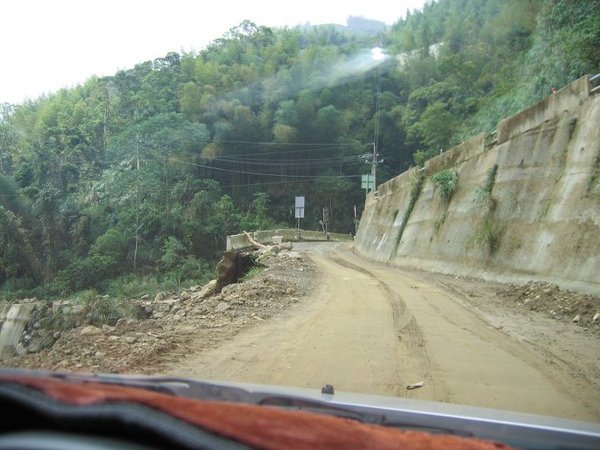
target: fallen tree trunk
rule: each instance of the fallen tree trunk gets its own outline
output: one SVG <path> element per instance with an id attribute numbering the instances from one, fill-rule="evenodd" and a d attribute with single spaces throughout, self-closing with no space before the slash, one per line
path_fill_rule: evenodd
<path id="1" fill-rule="evenodd" d="M 254 239 L 250 234 L 245 231 L 243 231 L 243 233 L 246 237 L 252 246 L 257 249 L 267 249 L 267 246 L 256 241 Z"/>
<path id="2" fill-rule="evenodd" d="M 276 245 L 265 245 L 258 242 L 247 232 L 243 230 L 243 233 L 246 237 L 253 248 L 260 250 L 269 251 L 276 250 L 274 251 L 283 250 L 292 250 L 293 244 L 289 242 L 284 242 L 280 244 Z"/>

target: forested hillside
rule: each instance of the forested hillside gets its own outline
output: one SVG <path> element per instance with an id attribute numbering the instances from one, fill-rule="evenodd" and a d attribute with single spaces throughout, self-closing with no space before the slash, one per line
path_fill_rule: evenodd
<path id="1" fill-rule="evenodd" d="M 497 121 L 584 74 L 600 71 L 600 10 L 595 0 L 438 0 L 386 29 L 374 21 L 352 17 L 348 27 L 326 26 L 272 29 L 245 21 L 200 52 L 191 54 L 173 53 L 114 74 L 19 105 L 2 105 L 0 112 L 0 284 L 3 295 L 63 295 L 87 289 L 118 296 L 134 295 L 146 289 L 203 281 L 210 273 L 228 235 L 242 230 L 294 224 L 292 207 L 295 194 L 307 196 L 306 228 L 318 229 L 322 208 L 328 207 L 333 231 L 354 232 L 354 204 L 360 211 L 365 200 L 359 177 L 369 171 L 374 142 L 379 154 L 378 183 L 474 134 L 493 130 Z M 387 60 L 374 61 L 370 50 L 377 45 L 386 50 Z"/>

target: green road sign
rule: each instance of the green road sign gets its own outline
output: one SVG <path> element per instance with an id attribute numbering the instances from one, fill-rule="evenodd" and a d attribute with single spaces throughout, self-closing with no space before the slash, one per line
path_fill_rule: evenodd
<path id="1" fill-rule="evenodd" d="M 370 190 L 374 190 L 375 186 L 374 185 L 374 178 L 372 174 L 363 174 L 361 180 L 361 188 L 364 189 Z"/>

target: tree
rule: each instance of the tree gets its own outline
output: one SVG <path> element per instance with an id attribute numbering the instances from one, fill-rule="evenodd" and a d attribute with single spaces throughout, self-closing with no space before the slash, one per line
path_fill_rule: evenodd
<path id="1" fill-rule="evenodd" d="M 17 216 L 0 205 L 0 286 L 10 278 L 17 278 L 27 276 L 36 282 L 41 282 L 43 278 L 43 268 L 32 246 L 29 238 L 26 234 L 22 227 L 22 223 Z"/>
<path id="2" fill-rule="evenodd" d="M 290 220 L 290 199 L 300 191 L 313 200 L 306 226 L 317 227 L 324 206 L 329 208 L 334 229 L 353 232 L 351 209 L 364 201 L 356 176 L 367 170 L 359 156 L 370 149 L 378 122 L 379 181 L 394 176 L 414 159 L 423 164 L 425 159 L 477 133 L 494 129 L 499 119 L 519 109 L 600 65 L 598 48 L 600 21 L 595 2 L 579 0 L 443 0 L 429 2 L 374 38 L 366 33 L 354 33 L 351 28 L 371 28 L 381 25 L 353 17 L 346 29 L 329 25 L 271 29 L 245 21 L 201 51 L 187 54 L 172 53 L 102 78 L 93 77 L 80 86 L 62 90 L 19 105 L 0 105 L 0 183 L 2 214 L 2 277 L 8 289 L 43 282 L 56 293 L 90 286 L 102 290 L 117 271 L 164 277 L 179 281 L 202 269 L 203 262 L 218 259 L 227 234 L 238 233 L 243 227 L 263 227 Z M 402 53 L 402 65 L 392 58 L 376 72 L 339 74 L 334 68 L 354 60 L 358 53 L 381 43 L 393 54 Z"/>
<path id="3" fill-rule="evenodd" d="M 337 142 L 345 131 L 345 126 L 342 115 L 340 113 L 334 105 L 329 105 L 318 110 L 315 125 L 315 133 L 319 141 L 324 143 L 329 142 Z"/>
<path id="4" fill-rule="evenodd" d="M 421 116 L 419 129 L 422 141 L 432 150 L 444 150 L 448 149 L 457 124 L 455 117 L 448 109 L 444 103 L 440 102 L 435 102 L 427 108 Z"/>

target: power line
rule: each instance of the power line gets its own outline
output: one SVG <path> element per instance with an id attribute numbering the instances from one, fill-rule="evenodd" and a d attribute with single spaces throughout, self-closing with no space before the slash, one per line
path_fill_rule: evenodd
<path id="1" fill-rule="evenodd" d="M 261 176 L 269 176 L 285 178 L 306 178 L 306 175 L 289 175 L 266 173 L 250 172 L 246 171 L 234 170 L 221 168 L 189 162 L 181 160 L 174 158 L 170 158 L 171 161 L 175 161 L 180 163 L 194 166 L 224 172 L 241 174 Z M 341 175 L 337 176 L 329 175 L 325 175 L 323 176 L 319 176 L 314 178 L 341 178 L 356 177 L 360 177 L 363 175 Z"/>
<path id="2" fill-rule="evenodd" d="M 353 159 L 358 157 L 360 155 L 338 155 L 334 156 L 319 158 L 311 158 L 289 159 L 282 159 L 284 158 L 273 160 L 280 162 L 295 162 L 318 161 L 323 161 L 345 159 Z M 261 162 L 270 160 L 265 158 L 241 157 L 231 157 L 218 155 L 210 158 L 204 158 L 206 159 L 210 159 L 238 161 L 256 161 Z M 279 156 L 276 154 L 271 154 L 268 156 Z M 286 156 L 282 154 L 278 154 L 284 156 Z"/>
<path id="3" fill-rule="evenodd" d="M 369 143 L 365 144 L 361 143 L 362 144 L 341 144 L 334 146 L 330 146 L 333 145 L 328 143 L 329 147 L 314 148 L 294 150 L 286 150 L 284 154 L 301 153 L 306 153 L 319 151 L 332 150 L 343 148 L 347 148 L 354 147 L 356 148 L 370 146 L 373 144 Z M 274 155 L 278 153 L 268 152 L 260 152 L 256 153 L 241 153 L 230 155 L 220 155 L 220 157 L 225 158 L 244 156 Z M 282 145 L 277 143 L 264 143 L 264 145 Z M 253 144 L 260 144 L 262 143 L 256 142 L 247 142 Z M 215 143 L 224 142 L 226 141 L 213 141 Z M 301 145 L 299 144 L 290 144 L 293 145 Z M 314 144 L 305 144 L 308 145 L 316 145 Z"/>
<path id="4" fill-rule="evenodd" d="M 344 147 L 360 145 L 366 145 L 368 144 L 345 143 L 292 143 L 284 142 L 262 141 L 246 141 L 224 140 L 212 140 L 213 143 L 245 144 L 267 145 L 282 146 L 319 146 L 340 147 Z"/>
<path id="5" fill-rule="evenodd" d="M 342 158 L 314 159 L 304 161 L 302 160 L 260 160 L 252 159 L 248 160 L 238 159 L 226 159 L 214 158 L 210 161 L 215 161 L 232 164 L 250 165 L 279 167 L 283 166 L 304 167 L 338 166 L 346 163 L 359 162 L 357 157 L 344 157 Z"/>
<path id="6" fill-rule="evenodd" d="M 221 185 L 222 188 L 243 187 L 270 185 L 286 184 L 295 183 L 299 183 L 313 181 L 323 177 L 307 177 L 307 178 L 296 180 L 281 181 L 267 182 L 261 182 L 248 184 L 226 185 Z M 346 176 L 341 176 L 338 178 L 352 178 L 357 177 L 357 175 L 350 175 Z M 359 177 L 363 175 L 358 175 Z"/>

